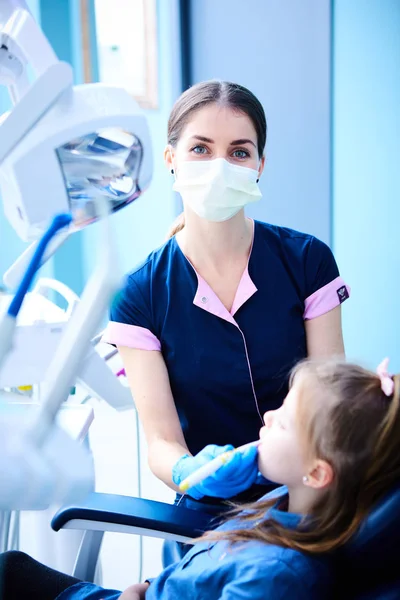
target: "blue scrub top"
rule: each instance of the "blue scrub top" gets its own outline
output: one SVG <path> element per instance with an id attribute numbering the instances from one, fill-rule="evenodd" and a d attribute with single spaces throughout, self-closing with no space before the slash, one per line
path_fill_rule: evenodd
<path id="1" fill-rule="evenodd" d="M 179 598 L 218 600 L 241 600 L 245 599 L 258 600 L 272 599 L 277 600 L 318 600 L 330 598 L 333 587 L 334 565 L 332 557 L 322 555 L 312 556 L 290 549 L 255 541 L 241 543 L 230 547 L 223 541 L 197 543 L 179 562 L 169 566 L 156 578 L 152 581 L 146 593 L 146 600 L 175 600 Z M 114 590 L 104 590 L 92 584 L 80 583 L 68 588 L 56 600 L 116 600 L 121 593 Z M 273 492 L 277 499 L 275 506 L 268 511 L 267 515 L 288 528 L 296 528 L 301 518 L 299 515 L 286 512 L 279 508 L 287 503 L 287 489 L 283 487 Z M 231 519 L 217 529 L 228 530 L 237 527 L 237 520 Z M 240 525 L 250 527 L 250 523 Z"/>
<path id="2" fill-rule="evenodd" d="M 172 391 L 189 451 L 194 455 L 208 444 L 239 446 L 258 438 L 264 412 L 281 406 L 288 389 L 288 376 L 292 367 L 307 354 L 304 320 L 315 318 L 331 310 L 348 298 L 350 290 L 341 278 L 333 255 L 328 246 L 315 237 L 289 229 L 255 221 L 252 247 L 248 263 L 240 282 L 230 313 L 182 252 L 175 237 L 150 254 L 144 262 L 128 275 L 112 306 L 110 320 L 102 340 L 115 345 L 154 351 L 161 351 L 167 367 Z"/>

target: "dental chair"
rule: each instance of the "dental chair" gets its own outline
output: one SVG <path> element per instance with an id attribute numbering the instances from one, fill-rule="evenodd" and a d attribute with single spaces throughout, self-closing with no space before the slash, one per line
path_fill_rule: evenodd
<path id="1" fill-rule="evenodd" d="M 358 532 L 346 545 L 341 548 L 337 555 L 339 576 L 337 586 L 337 598 L 344 600 L 400 600 L 400 482 L 384 499 L 380 501 L 371 513 L 365 520 Z"/>
<path id="2" fill-rule="evenodd" d="M 83 504 L 63 507 L 54 515 L 51 528 L 56 531 L 63 529 L 79 529 L 85 531 L 73 574 L 80 579 L 93 582 L 99 553 L 103 536 L 106 531 L 120 532 L 174 540 L 189 543 L 191 539 L 216 526 L 215 517 L 193 510 L 150 500 L 98 493 L 91 493 Z M 357 533 L 348 543 L 337 552 L 337 578 L 334 598 L 338 600 L 400 600 L 400 482 L 386 497 L 381 500 L 366 519 Z"/>

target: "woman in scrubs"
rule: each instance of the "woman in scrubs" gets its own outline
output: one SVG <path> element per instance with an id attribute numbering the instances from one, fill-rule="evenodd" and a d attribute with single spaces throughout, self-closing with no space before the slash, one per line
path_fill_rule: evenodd
<path id="1" fill-rule="evenodd" d="M 349 289 L 341 278 L 332 252 L 326 244 L 311 235 L 247 218 L 244 207 L 261 199 L 258 183 L 263 174 L 265 164 L 266 120 L 262 105 L 248 89 L 230 82 L 208 81 L 195 85 L 182 94 L 172 109 L 168 125 L 168 141 L 164 158 L 173 180 L 173 187 L 182 197 L 184 210 L 169 240 L 153 252 L 128 275 L 112 306 L 110 321 L 102 339 L 118 347 L 148 444 L 149 465 L 155 475 L 176 491 L 187 476 L 228 448 L 240 446 L 257 439 L 263 413 L 280 407 L 288 389 L 288 374 L 296 362 L 306 357 L 319 358 L 344 354 L 341 321 L 341 303 L 349 297 Z M 183 498 L 178 494 L 177 501 L 212 512 L 221 510 L 223 501 L 228 498 L 237 501 L 259 498 L 273 486 L 258 473 L 256 448 L 237 453 L 228 464 L 189 490 Z"/>

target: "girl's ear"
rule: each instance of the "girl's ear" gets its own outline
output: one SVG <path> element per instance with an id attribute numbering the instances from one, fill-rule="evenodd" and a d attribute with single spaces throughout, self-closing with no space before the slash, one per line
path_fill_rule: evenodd
<path id="1" fill-rule="evenodd" d="M 332 483 L 334 476 L 333 468 L 326 460 L 317 459 L 312 466 L 307 476 L 303 478 L 304 484 L 314 489 L 323 489 L 327 487 Z"/>

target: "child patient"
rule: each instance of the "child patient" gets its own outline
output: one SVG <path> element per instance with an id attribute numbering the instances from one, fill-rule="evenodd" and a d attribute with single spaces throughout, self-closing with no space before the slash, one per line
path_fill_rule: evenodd
<path id="1" fill-rule="evenodd" d="M 169 566 L 153 581 L 132 585 L 123 592 L 103 589 L 49 569 L 21 552 L 9 552 L 1 555 L 2 599 L 25 598 L 47 600 L 141 600 L 169 600 L 186 599 L 195 600 L 286 599 L 297 600 L 329 598 L 333 587 L 333 551 L 349 540 L 373 506 L 400 479 L 400 377 L 388 375 L 386 359 L 378 368 L 377 374 L 350 363 L 336 361 L 302 362 L 293 370 L 289 394 L 280 408 L 265 414 L 258 449 L 258 469 L 268 479 L 284 485 L 256 502 L 239 508 L 218 528 L 205 534 L 179 562 Z"/>

